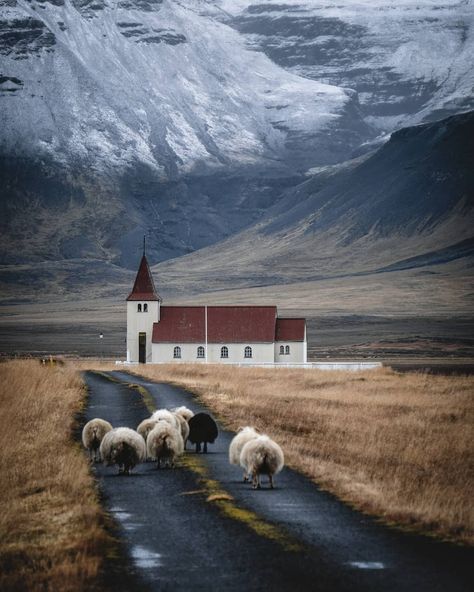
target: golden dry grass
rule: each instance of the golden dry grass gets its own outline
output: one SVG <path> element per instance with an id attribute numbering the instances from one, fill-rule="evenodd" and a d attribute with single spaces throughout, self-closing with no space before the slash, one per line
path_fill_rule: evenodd
<path id="1" fill-rule="evenodd" d="M 97 492 L 86 458 L 80 446 L 73 441 L 74 417 L 84 404 L 85 392 L 78 370 L 69 366 L 42 367 L 36 360 L 0 363 L 0 408 L 1 418 L 0 441 L 0 497 L 2 504 L 0 515 L 0 590 L 78 591 L 95 589 L 105 552 L 111 549 L 111 538 L 106 532 Z"/>
<path id="2" fill-rule="evenodd" d="M 381 517 L 386 521 L 419 529 L 427 533 L 470 544 L 474 543 L 474 520 L 472 504 L 473 472 L 474 377 L 452 377 L 421 374 L 399 374 L 387 369 L 357 373 L 304 370 L 243 368 L 184 365 L 140 366 L 136 373 L 182 385 L 198 394 L 205 404 L 219 416 L 226 426 L 235 429 L 243 425 L 253 425 L 273 436 L 283 446 L 287 464 L 302 471 L 323 487 L 362 510 Z"/>

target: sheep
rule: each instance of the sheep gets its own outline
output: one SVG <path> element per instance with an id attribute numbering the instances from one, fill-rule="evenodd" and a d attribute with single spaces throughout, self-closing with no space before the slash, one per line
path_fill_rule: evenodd
<path id="1" fill-rule="evenodd" d="M 147 442 L 147 452 L 148 456 L 157 460 L 157 469 L 159 469 L 163 460 L 169 467 L 174 467 L 176 458 L 184 452 L 184 443 L 180 432 L 169 424 L 167 421 L 161 420 L 155 426 L 148 435 Z"/>
<path id="2" fill-rule="evenodd" d="M 100 452 L 104 463 L 109 466 L 114 464 L 118 465 L 118 470 L 119 474 L 130 474 L 130 471 L 139 463 L 144 461 L 146 457 L 146 447 L 143 439 L 135 430 L 125 427 L 120 427 L 112 430 L 106 434 L 101 443 Z"/>
<path id="3" fill-rule="evenodd" d="M 178 420 L 180 425 L 180 432 L 183 439 L 184 445 L 184 449 L 186 449 L 187 440 L 189 435 L 190 429 L 188 423 L 184 417 L 180 414 L 176 412 L 173 412 L 175 416 Z"/>
<path id="4" fill-rule="evenodd" d="M 257 438 L 259 434 L 253 427 L 248 426 L 241 428 L 240 427 L 238 432 L 231 442 L 229 448 L 229 460 L 230 464 L 239 465 L 240 463 L 240 457 L 242 449 L 246 443 L 253 439 Z M 245 471 L 243 477 L 244 483 L 250 478 Z"/>
<path id="5" fill-rule="evenodd" d="M 201 443 L 204 443 L 203 453 L 207 453 L 207 443 L 213 443 L 218 435 L 218 430 L 217 425 L 211 416 L 205 413 L 198 413 L 189 420 L 190 433 L 188 438 L 190 442 L 196 445 L 196 453 L 201 452 Z"/>
<path id="6" fill-rule="evenodd" d="M 145 442 L 146 442 L 149 432 L 154 428 L 156 424 L 159 420 L 158 419 L 154 419 L 150 417 L 142 421 L 138 426 L 136 431 L 142 436 Z"/>
<path id="7" fill-rule="evenodd" d="M 282 448 L 266 435 L 262 435 L 249 441 L 243 446 L 240 457 L 240 463 L 248 475 L 252 475 L 252 483 L 254 489 L 260 489 L 260 475 L 265 474 L 269 476 L 270 487 L 273 489 L 274 485 L 273 480 L 273 476 L 282 470 L 284 463 L 284 457 Z"/>
<path id="8" fill-rule="evenodd" d="M 166 421 L 176 429 L 179 431 L 180 429 L 180 423 L 176 415 L 170 411 L 166 409 L 159 409 L 152 414 L 151 419 L 157 420 L 162 420 Z"/>
<path id="9" fill-rule="evenodd" d="M 101 442 L 106 433 L 110 432 L 113 428 L 109 422 L 99 418 L 94 418 L 85 424 L 82 433 L 82 440 L 84 447 L 88 450 L 89 456 L 91 462 L 96 462 L 100 461 L 100 457 L 99 450 Z"/>
<path id="10" fill-rule="evenodd" d="M 172 409 L 173 412 L 183 417 L 188 423 L 192 416 L 194 416 L 194 412 L 184 406 L 182 406 Z"/>

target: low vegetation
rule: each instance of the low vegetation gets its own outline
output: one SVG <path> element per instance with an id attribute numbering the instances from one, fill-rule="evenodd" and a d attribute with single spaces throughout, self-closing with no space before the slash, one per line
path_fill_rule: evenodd
<path id="1" fill-rule="evenodd" d="M 277 369 L 266 369 L 184 365 L 142 366 L 136 371 L 151 378 L 182 385 L 198 394 L 202 400 L 231 429 L 250 424 L 272 435 L 283 447 L 287 464 L 302 471 L 323 487 L 364 511 L 380 516 L 385 520 L 449 539 L 470 544 L 474 543 L 474 518 L 472 513 L 474 389 L 474 377 L 436 376 L 418 373 L 398 374 L 387 368 L 360 373 Z"/>
<path id="2" fill-rule="evenodd" d="M 86 395 L 78 370 L 67 365 L 43 366 L 37 361 L 15 361 L 0 364 L 0 414 L 1 418 L 0 441 L 0 497 L 2 504 L 0 515 L 0 589 L 5 592 L 9 590 L 75 591 L 95 590 L 105 553 L 113 551 L 113 543 L 105 528 L 98 496 L 86 457 L 80 445 L 74 441 L 75 416 L 82 408 Z"/>

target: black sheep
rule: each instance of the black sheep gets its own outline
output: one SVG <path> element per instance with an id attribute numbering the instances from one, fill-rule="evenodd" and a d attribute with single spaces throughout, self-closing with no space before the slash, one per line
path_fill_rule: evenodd
<path id="1" fill-rule="evenodd" d="M 196 453 L 201 452 L 201 443 L 204 443 L 203 452 L 207 454 L 207 443 L 213 443 L 218 435 L 218 430 L 217 425 L 211 416 L 206 413 L 198 413 L 189 420 L 189 425 L 190 431 L 188 439 L 190 442 L 196 445 Z"/>

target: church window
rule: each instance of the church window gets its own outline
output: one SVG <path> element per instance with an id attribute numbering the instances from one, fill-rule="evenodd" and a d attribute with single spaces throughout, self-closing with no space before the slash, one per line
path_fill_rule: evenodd
<path id="1" fill-rule="evenodd" d="M 290 354 L 290 346 L 288 345 L 286 345 L 285 350 L 285 354 Z"/>
<path id="2" fill-rule="evenodd" d="M 173 357 L 176 358 L 181 358 L 181 347 L 177 346 L 174 347 L 174 352 Z"/>
<path id="3" fill-rule="evenodd" d="M 284 346 L 282 345 L 280 345 L 280 355 L 284 355 Z"/>
<path id="4" fill-rule="evenodd" d="M 205 351 L 203 346 L 199 346 L 197 349 L 197 358 L 204 358 L 205 356 Z"/>
<path id="5" fill-rule="evenodd" d="M 224 347 L 221 347 L 221 358 L 228 358 L 228 348 L 226 346 L 222 346 Z"/>
<path id="6" fill-rule="evenodd" d="M 140 302 L 137 306 L 137 312 L 142 312 L 142 306 Z"/>
<path id="7" fill-rule="evenodd" d="M 148 307 L 147 303 L 144 303 L 143 308 L 143 312 L 147 312 L 148 311 Z"/>
<path id="8" fill-rule="evenodd" d="M 244 357 L 247 358 L 252 358 L 252 348 L 250 346 L 246 346 L 244 352 Z"/>

